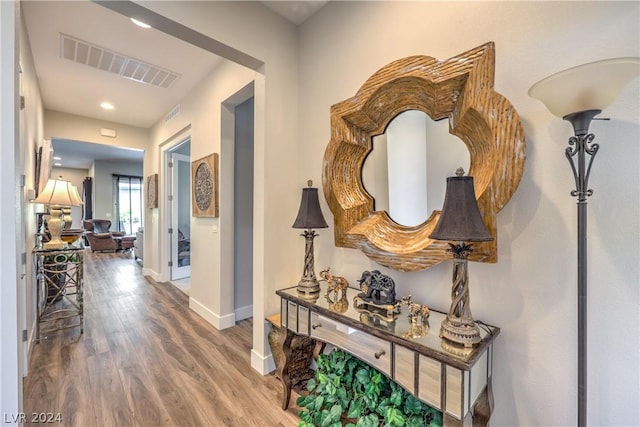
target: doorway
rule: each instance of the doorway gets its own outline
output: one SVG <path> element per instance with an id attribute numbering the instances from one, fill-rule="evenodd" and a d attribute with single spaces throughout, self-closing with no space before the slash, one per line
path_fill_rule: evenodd
<path id="1" fill-rule="evenodd" d="M 253 313 L 253 201 L 254 190 L 253 186 L 254 174 L 254 128 L 253 124 L 254 106 L 254 99 L 253 97 L 235 107 L 234 142 L 234 257 L 234 310 L 236 317 L 236 321 L 251 317 Z"/>
<path id="2" fill-rule="evenodd" d="M 253 316 L 254 289 L 254 202 L 255 198 L 254 185 L 254 83 L 252 82 L 223 102 L 221 112 L 221 159 L 227 159 L 220 164 L 221 182 L 227 183 L 225 187 L 232 191 L 224 191 L 224 185 L 221 190 L 220 216 L 228 226 L 220 226 L 221 250 L 221 272 L 220 288 L 221 312 L 231 314 L 232 321 L 224 327 L 230 327 L 236 322 Z"/>
<path id="3" fill-rule="evenodd" d="M 188 137 L 167 151 L 167 161 L 168 178 L 170 183 L 168 196 L 170 217 L 169 239 L 170 251 L 170 281 L 183 280 L 191 276 L 191 259 L 190 248 L 191 226 L 190 201 L 191 189 L 190 166 L 190 138 Z M 187 288 L 189 286 L 179 286 Z"/>

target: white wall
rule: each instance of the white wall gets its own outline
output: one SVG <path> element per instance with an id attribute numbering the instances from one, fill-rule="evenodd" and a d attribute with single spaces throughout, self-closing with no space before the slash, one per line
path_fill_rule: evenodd
<path id="1" fill-rule="evenodd" d="M 52 110 L 45 110 L 44 121 L 44 134 L 46 139 L 60 138 L 91 143 L 96 143 L 110 145 L 118 147 L 141 149 L 146 150 L 149 139 L 149 130 L 144 128 L 137 127 L 70 114 Z M 108 128 L 116 130 L 117 136 L 113 138 L 100 135 L 100 128 Z"/>
<path id="2" fill-rule="evenodd" d="M 495 404 L 492 426 L 542 426 L 575 425 L 577 414 L 576 214 L 575 201 L 568 193 L 574 188 L 572 173 L 563 152 L 572 127 L 549 113 L 541 103 L 527 96 L 530 85 L 554 72 L 590 61 L 619 56 L 639 56 L 639 2 L 406 2 L 331 2 L 300 28 L 299 122 L 299 178 L 309 176 L 319 183 L 324 151 L 330 137 L 329 106 L 353 96 L 365 80 L 383 65 L 406 56 L 419 54 L 445 59 L 489 41 L 496 42 L 496 90 L 508 98 L 521 116 L 528 146 L 524 175 L 515 196 L 498 215 L 499 260 L 497 264 L 470 263 L 471 300 L 474 317 L 503 328 L 496 342 L 493 385 Z M 602 146 L 594 163 L 590 184 L 595 191 L 589 206 L 589 425 L 639 425 L 639 308 L 640 208 L 638 82 L 637 78 L 603 115 L 613 120 L 594 122 L 591 129 Z M 446 261 L 423 272 L 401 273 L 381 268 L 395 279 L 401 295 L 412 294 L 418 301 L 440 310 L 449 309 L 451 264 Z M 332 228 L 316 237 L 316 267 L 327 266 L 353 284 L 363 270 L 379 267 L 356 250 L 333 247 Z M 331 223 L 331 213 L 322 199 L 323 211 Z"/>
<path id="3" fill-rule="evenodd" d="M 146 174 L 160 173 L 160 183 L 165 181 L 164 172 L 160 165 L 162 159 L 160 149 L 168 141 L 172 140 L 175 133 L 189 126 L 191 160 L 194 161 L 213 153 L 220 153 L 221 135 L 220 120 L 222 102 L 253 80 L 256 72 L 229 62 L 223 62 L 181 102 L 181 113 L 166 124 L 163 119 L 151 129 L 152 144 L 156 145 L 153 155 L 157 158 L 145 163 Z M 232 288 L 230 293 L 223 288 L 221 284 L 232 283 L 223 279 L 225 270 L 234 267 L 221 265 L 222 253 L 220 247 L 221 235 L 229 231 L 228 223 L 231 219 L 225 214 L 232 211 L 231 207 L 221 205 L 219 218 L 191 217 L 191 257 L 190 306 L 217 327 L 222 328 L 234 324 L 233 311 Z M 153 271 L 160 272 L 160 263 L 165 264 L 162 252 L 163 244 L 145 245 L 145 269 L 148 260 L 156 263 Z M 159 234 L 157 241 L 162 242 L 167 236 L 161 231 L 160 226 L 165 219 L 161 208 L 158 218 L 147 218 L 145 225 L 145 236 L 150 229 Z M 233 159 L 219 158 L 219 166 L 223 177 L 222 169 L 232 167 Z M 233 191 L 224 180 L 220 178 L 219 187 L 221 192 Z M 163 200 L 165 192 L 160 184 L 159 198 Z"/>
<path id="4" fill-rule="evenodd" d="M 3 154 L 0 158 L 0 180 L 3 184 L 0 188 L 0 199 L 15 203 L 0 203 L 0 239 L 5 242 L 13 242 L 17 234 L 16 204 L 18 195 L 17 188 L 17 174 L 19 167 L 16 163 L 18 148 L 18 136 L 19 132 L 17 106 L 18 86 L 17 75 L 18 61 L 19 19 L 18 6 L 13 2 L 0 2 L 0 147 Z M 0 308 L 0 339 L 2 343 L 0 347 L 0 410 L 5 414 L 18 414 L 22 401 L 22 391 L 20 374 L 18 331 L 18 303 L 17 254 L 16 245 L 6 244 L 0 246 L 0 273 L 5 279 L 0 282 L 1 291 Z M 17 424 L 14 420 L 11 424 Z"/>

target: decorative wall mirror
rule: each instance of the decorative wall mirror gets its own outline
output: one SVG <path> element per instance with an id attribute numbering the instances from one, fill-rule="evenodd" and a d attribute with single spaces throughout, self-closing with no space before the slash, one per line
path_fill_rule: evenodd
<path id="1" fill-rule="evenodd" d="M 450 134 L 456 136 L 469 152 L 468 158 L 461 158 L 458 167 L 468 162 L 468 174 L 474 177 L 476 197 L 486 225 L 493 236 L 494 241 L 475 244 L 469 260 L 485 262 L 497 262 L 496 215 L 510 199 L 519 184 L 523 171 L 526 149 L 524 135 L 518 114 L 508 100 L 494 90 L 495 47 L 492 41 L 462 54 L 443 61 L 426 56 L 413 56 L 394 61 L 373 74 L 353 97 L 331 107 L 331 138 L 325 153 L 323 169 L 323 188 L 325 197 L 334 217 L 335 246 L 361 249 L 368 257 L 382 265 L 401 271 L 414 271 L 424 269 L 450 257 L 447 243 L 428 238 L 439 218 L 440 210 L 436 209 L 420 224 L 402 225 L 392 219 L 387 210 L 374 210 L 375 200 L 363 184 L 363 166 L 374 145 L 373 138 L 383 134 L 392 120 L 401 113 L 410 110 L 422 111 L 433 121 L 448 119 Z M 443 193 L 446 181 L 443 177 L 441 184 Z M 432 150 L 428 156 L 439 156 Z M 448 175 L 454 175 L 454 167 Z"/>

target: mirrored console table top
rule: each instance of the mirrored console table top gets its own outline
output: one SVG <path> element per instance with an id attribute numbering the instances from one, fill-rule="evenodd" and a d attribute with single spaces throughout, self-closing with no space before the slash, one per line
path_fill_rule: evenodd
<path id="1" fill-rule="evenodd" d="M 317 297 L 312 299 L 297 291 L 296 287 L 283 289 L 276 292 L 280 297 L 285 298 L 319 313 L 334 318 L 350 326 L 364 330 L 372 335 L 392 341 L 425 355 L 444 361 L 451 365 L 467 371 L 478 359 L 500 332 L 498 327 L 480 323 L 482 342 L 471 348 L 467 348 L 439 337 L 440 324 L 447 314 L 430 309 L 430 314 L 426 327 L 421 330 L 416 331 L 408 316 L 408 311 L 405 306 L 401 306 L 400 312 L 394 320 L 390 322 L 383 320 L 379 317 L 358 311 L 354 306 L 353 299 L 362 291 L 354 288 L 347 288 L 346 303 L 338 303 L 333 299 L 325 299 L 326 283 L 320 282 L 321 290 Z"/>

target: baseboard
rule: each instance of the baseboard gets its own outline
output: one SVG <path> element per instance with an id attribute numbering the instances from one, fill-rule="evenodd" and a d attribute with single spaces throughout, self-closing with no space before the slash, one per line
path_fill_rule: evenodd
<path id="1" fill-rule="evenodd" d="M 239 321 L 253 317 L 253 305 L 248 305 L 248 306 L 237 308 L 235 310 L 235 321 Z"/>
<path id="2" fill-rule="evenodd" d="M 36 328 L 35 326 L 37 321 L 37 317 L 32 323 L 33 327 L 30 330 L 28 334 L 26 362 L 25 370 L 24 375 L 28 375 L 31 369 L 31 360 L 32 352 L 34 347 L 36 335 Z"/>
<path id="3" fill-rule="evenodd" d="M 235 314 L 231 314 L 223 316 L 218 315 L 192 297 L 189 297 L 189 307 L 217 329 L 220 330 L 228 328 L 235 326 L 236 321 Z"/>
<path id="4" fill-rule="evenodd" d="M 150 276 L 154 281 L 158 282 L 162 282 L 162 281 L 159 274 L 153 270 L 149 268 L 144 268 L 144 266 L 142 270 L 143 276 Z"/>
<path id="5" fill-rule="evenodd" d="M 275 363 L 272 355 L 265 356 L 261 355 L 254 350 L 256 349 L 251 349 L 251 364 L 252 368 L 261 374 L 266 375 L 275 370 Z"/>

